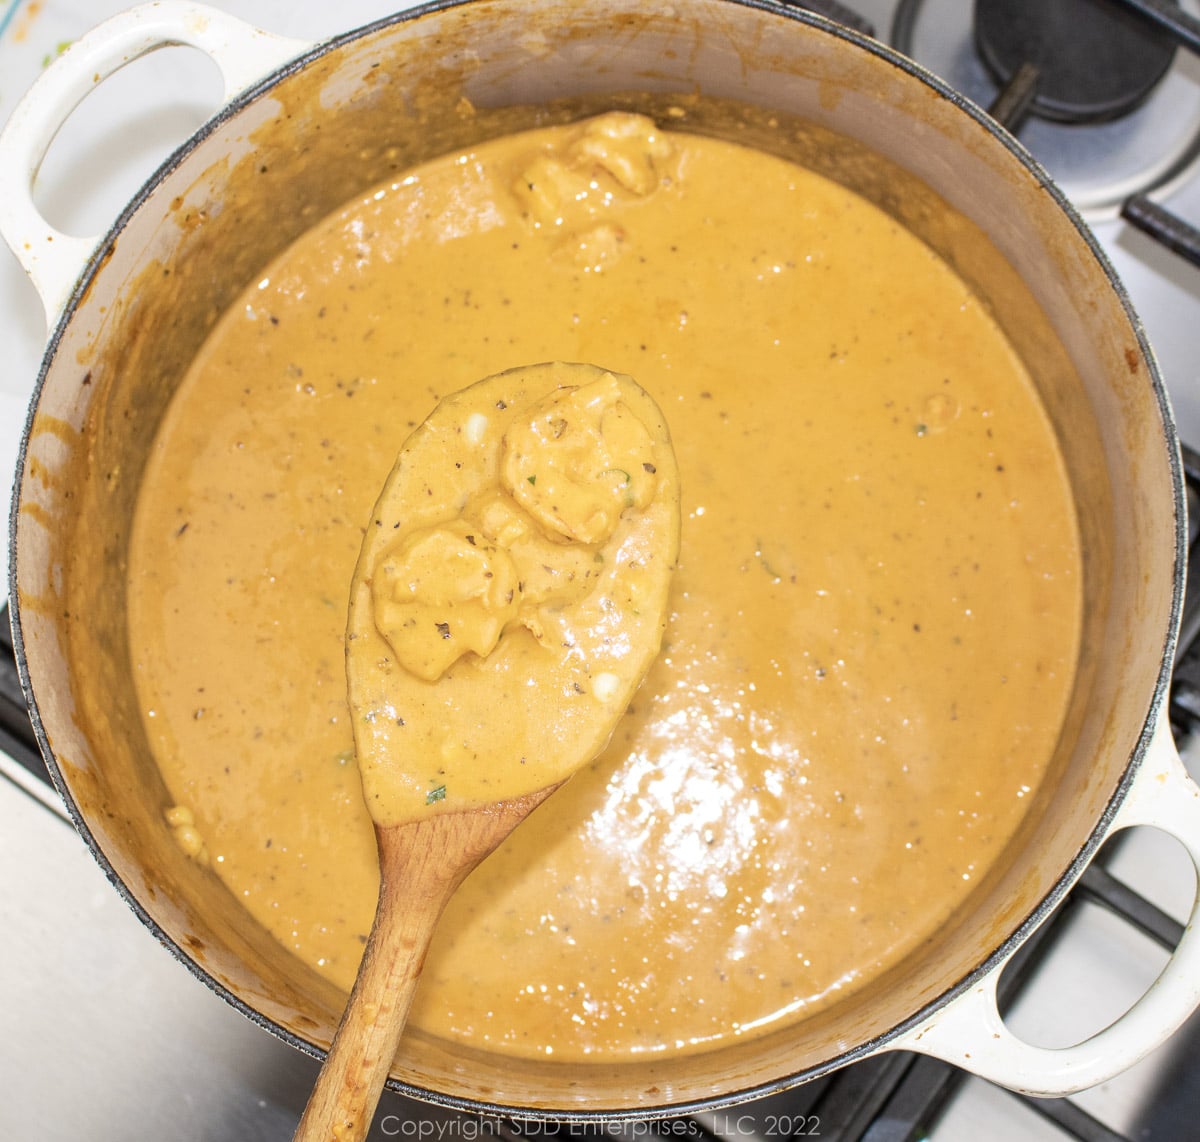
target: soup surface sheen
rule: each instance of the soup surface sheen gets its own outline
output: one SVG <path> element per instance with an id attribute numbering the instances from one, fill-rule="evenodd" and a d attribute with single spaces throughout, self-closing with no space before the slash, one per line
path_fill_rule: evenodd
<path id="1" fill-rule="evenodd" d="M 980 881 L 1018 825 L 1052 755 L 1073 676 L 1080 624 L 1080 557 L 1072 501 L 1052 432 L 1024 369 L 977 300 L 934 254 L 881 212 L 838 185 L 765 154 L 617 115 L 497 140 L 409 172 L 320 223 L 280 258 L 223 318 L 176 396 L 145 477 L 131 557 L 131 640 L 148 732 L 175 805 L 167 812 L 184 848 L 216 870 L 249 911 L 293 952 L 348 988 L 371 922 L 378 879 L 373 834 L 354 762 L 343 665 L 348 589 L 372 505 L 402 441 L 442 395 L 517 364 L 581 360 L 636 377 L 670 421 L 682 483 L 682 540 L 663 650 L 604 754 L 550 799 L 465 883 L 440 925 L 410 1020 L 430 1032 L 486 1049 L 578 1060 L 686 1050 L 775 1027 L 828 1005 L 930 938 Z"/>

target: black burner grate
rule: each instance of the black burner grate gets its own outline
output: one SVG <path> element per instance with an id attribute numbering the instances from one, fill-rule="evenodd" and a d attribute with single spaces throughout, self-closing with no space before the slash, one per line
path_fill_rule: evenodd
<path id="1" fill-rule="evenodd" d="M 1010 82 L 1023 65 L 1034 65 L 1038 78 L 1030 110 L 1046 118 L 1067 123 L 1103 122 L 1127 114 L 1139 106 L 1157 86 L 1175 59 L 1176 41 L 1168 32 L 1114 0 L 974 0 L 975 49 L 1001 87 Z"/>
<path id="2" fill-rule="evenodd" d="M 27 770 L 32 775 L 51 785 L 50 776 L 37 744 L 20 684 L 16 666 L 8 605 L 5 601 L 0 607 L 0 751 L 7 754 Z"/>
<path id="3" fill-rule="evenodd" d="M 1029 115 L 1078 124 L 1099 122 L 1130 113 L 1147 98 L 1165 73 L 1179 47 L 1200 54 L 1200 21 L 1171 0 L 975 0 L 973 11 L 976 53 L 1001 88 L 987 111 L 1000 124 L 1018 136 Z M 1134 193 L 1121 204 L 1121 218 L 1193 265 L 1200 266 L 1200 227 L 1170 211 L 1148 193 Z M 912 56 L 917 23 L 927 0 L 898 0 L 890 31 L 890 45 L 904 54 Z M 797 6 L 823 11 L 819 4 L 798 2 Z"/>

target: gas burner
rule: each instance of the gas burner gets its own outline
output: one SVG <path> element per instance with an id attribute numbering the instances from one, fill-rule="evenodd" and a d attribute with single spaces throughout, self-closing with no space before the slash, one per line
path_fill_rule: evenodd
<path id="1" fill-rule="evenodd" d="M 1097 123 L 1122 117 L 1141 105 L 1169 70 L 1177 51 L 1174 37 L 1115 0 L 974 0 L 975 47 L 995 80 L 1002 86 L 1008 84 L 1024 65 L 1032 65 L 1038 73 L 1029 111 L 1044 118 L 1067 123 Z"/>
<path id="2" fill-rule="evenodd" d="M 993 107 L 1005 84 L 1024 67 L 1036 71 L 1031 115 L 1015 128 L 1020 138 L 1076 206 L 1090 219 L 1115 216 L 1121 203 L 1133 195 L 1164 186 L 1200 155 L 1200 60 L 1192 52 L 1175 52 L 1172 39 L 1147 19 L 1114 0 L 978 0 L 971 6 L 959 0 L 900 0 L 892 28 L 891 43 L 983 108 Z M 1190 14 L 1200 10 L 1200 0 L 1185 0 L 1181 8 Z"/>

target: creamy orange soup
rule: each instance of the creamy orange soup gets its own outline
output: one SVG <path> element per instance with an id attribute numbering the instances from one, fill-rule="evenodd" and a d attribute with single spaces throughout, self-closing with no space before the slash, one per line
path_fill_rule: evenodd
<path id="1" fill-rule="evenodd" d="M 265 271 L 216 328 L 171 407 L 146 475 L 131 556 L 131 638 L 146 726 L 174 804 L 167 813 L 182 846 L 219 875 L 252 915 L 298 956 L 348 988 L 370 925 L 378 880 L 373 835 L 354 760 L 343 663 L 349 585 L 373 502 L 402 441 L 443 395 L 505 368 L 547 360 L 586 361 L 635 377 L 665 411 L 679 458 L 683 535 L 663 650 L 604 754 L 555 794 L 465 884 L 441 923 L 410 1019 L 433 1034 L 515 1055 L 615 1059 L 699 1048 L 804 1018 L 893 964 L 937 930 L 980 880 L 1019 824 L 1052 754 L 1072 680 L 1080 628 L 1080 555 L 1072 502 L 1053 434 L 1023 367 L 978 301 L 944 263 L 887 216 L 838 185 L 770 156 L 623 115 L 501 139 L 409 172 L 319 224 Z"/>

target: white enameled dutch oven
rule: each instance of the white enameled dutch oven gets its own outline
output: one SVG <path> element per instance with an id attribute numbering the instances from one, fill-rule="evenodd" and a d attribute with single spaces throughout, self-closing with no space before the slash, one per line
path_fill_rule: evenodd
<path id="1" fill-rule="evenodd" d="M 1194 1008 L 1200 993 L 1200 939 L 1191 924 L 1154 987 L 1114 1025 L 1068 1050 L 1036 1048 L 1014 1037 L 997 1013 L 996 981 L 1007 960 L 1063 897 L 1107 837 L 1133 825 L 1151 825 L 1176 837 L 1200 866 L 1200 801 L 1174 750 L 1163 710 L 1184 577 L 1184 498 L 1171 414 L 1141 327 L 1093 239 L 1030 158 L 985 116 L 911 63 L 849 31 L 765 0 L 687 0 L 661 7 L 630 0 L 488 0 L 431 4 L 318 46 L 281 39 L 185 0 L 161 0 L 116 17 L 76 42 L 41 76 L 0 139 L 0 228 L 44 299 L 51 332 L 21 453 L 13 514 L 10 592 L 21 672 L 43 749 L 77 824 L 117 889 L 174 953 L 239 1010 L 305 1051 L 318 1055 L 330 1041 L 344 998 L 258 929 L 214 876 L 182 856 L 162 818 L 168 800 L 140 728 L 125 632 L 124 561 L 139 478 L 164 407 L 215 318 L 268 260 L 324 213 L 397 169 L 504 132 L 621 105 L 656 114 L 686 95 L 691 129 L 726 134 L 807 164 L 873 200 L 939 252 L 986 301 L 1033 375 L 1061 440 L 1077 501 L 1085 552 L 1085 633 L 1080 671 L 1051 775 L 1014 843 L 950 924 L 897 968 L 798 1026 L 682 1057 L 648 1057 L 634 1064 L 559 1065 L 468 1050 L 413 1032 L 393 1067 L 395 1088 L 448 1105 L 562 1118 L 650 1116 L 735 1102 L 805 1080 L 879 1051 L 923 1051 L 1027 1093 L 1066 1093 L 1110 1078 L 1164 1041 Z M 136 56 L 177 43 L 208 53 L 224 75 L 227 105 L 160 168 L 105 236 L 81 240 L 52 230 L 32 205 L 30 182 L 57 128 L 92 87 Z"/>

